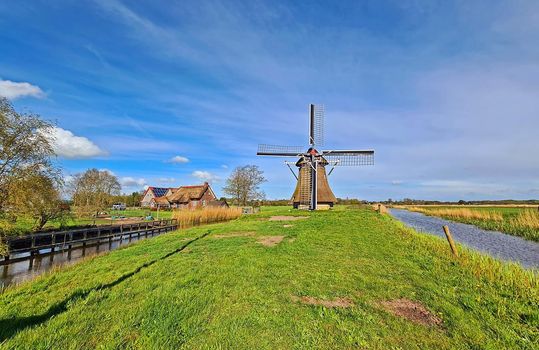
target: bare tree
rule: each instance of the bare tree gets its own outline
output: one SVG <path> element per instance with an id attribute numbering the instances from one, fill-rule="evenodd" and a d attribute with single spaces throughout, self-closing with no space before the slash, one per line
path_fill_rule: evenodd
<path id="1" fill-rule="evenodd" d="M 226 184 L 223 190 L 226 194 L 233 196 L 238 205 L 246 205 L 251 201 L 263 199 L 265 195 L 259 188 L 260 184 L 266 181 L 263 175 L 263 171 L 261 171 L 257 165 L 247 165 L 245 166 L 235 168 L 229 178 L 227 179 Z"/>
<path id="2" fill-rule="evenodd" d="M 111 205 L 114 197 L 120 195 L 121 186 L 116 176 L 107 171 L 102 171 L 95 169 L 90 169 L 83 173 L 76 174 L 69 183 L 69 190 L 72 196 L 74 209 L 76 213 L 79 217 L 97 215 L 99 211 L 104 209 Z"/>
<path id="3" fill-rule="evenodd" d="M 57 172 L 52 164 L 51 159 L 54 155 L 54 152 L 49 135 L 52 124 L 43 120 L 37 115 L 20 113 L 16 112 L 10 102 L 4 98 L 0 98 L 0 209 L 0 213 L 3 212 L 8 196 L 8 192 L 12 182 L 20 179 L 28 174 L 46 174 L 50 172 Z"/>

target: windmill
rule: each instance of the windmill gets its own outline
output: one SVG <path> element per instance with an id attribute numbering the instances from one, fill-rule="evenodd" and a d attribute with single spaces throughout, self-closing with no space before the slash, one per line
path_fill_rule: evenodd
<path id="1" fill-rule="evenodd" d="M 292 198 L 294 208 L 314 210 L 324 207 L 332 207 L 336 200 L 328 182 L 328 177 L 337 166 L 361 166 L 374 164 L 374 150 L 317 150 L 316 147 L 324 145 L 324 105 L 309 104 L 309 147 L 306 152 L 303 147 L 269 145 L 265 144 L 259 144 L 257 155 L 263 156 L 290 157 L 299 158 L 295 163 L 285 162 L 298 182 Z M 299 168 L 298 175 L 293 171 L 291 164 L 295 164 Z M 328 165 L 332 167 L 328 174 L 325 169 Z"/>

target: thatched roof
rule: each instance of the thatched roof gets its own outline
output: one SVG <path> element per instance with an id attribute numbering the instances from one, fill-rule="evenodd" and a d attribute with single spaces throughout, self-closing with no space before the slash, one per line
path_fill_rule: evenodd
<path id="1" fill-rule="evenodd" d="M 181 186 L 167 198 L 170 203 L 187 203 L 193 200 L 200 200 L 201 198 L 207 190 L 212 191 L 207 182 L 201 185 L 189 186 Z"/>
<path id="2" fill-rule="evenodd" d="M 162 197 L 155 197 L 151 199 L 157 204 L 160 205 L 170 205 L 169 201 L 168 200 L 165 196 L 160 196 Z"/>
<path id="3" fill-rule="evenodd" d="M 226 200 L 212 200 L 214 201 L 209 201 L 207 205 L 209 207 L 229 207 L 228 202 L 227 204 Z"/>

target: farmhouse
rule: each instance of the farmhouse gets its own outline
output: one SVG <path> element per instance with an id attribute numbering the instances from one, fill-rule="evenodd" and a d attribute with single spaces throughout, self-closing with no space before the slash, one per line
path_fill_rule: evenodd
<path id="1" fill-rule="evenodd" d="M 188 186 L 184 186 L 180 187 L 174 191 L 170 195 L 166 197 L 172 208 L 193 208 L 204 207 L 208 205 L 209 203 L 217 200 L 215 194 L 208 183 L 206 181 L 203 185 Z"/>
<path id="2" fill-rule="evenodd" d="M 167 209 L 171 208 L 171 205 L 166 196 L 161 196 L 163 197 L 156 197 L 151 199 L 150 204 L 150 208 L 158 208 Z"/>
<path id="3" fill-rule="evenodd" d="M 155 201 L 154 199 L 160 198 L 166 196 L 167 193 L 172 190 L 171 188 L 155 187 L 150 186 L 146 190 L 143 195 L 141 202 L 141 207 L 152 207 L 150 208 L 156 207 L 155 205 Z"/>
<path id="4" fill-rule="evenodd" d="M 154 209 L 159 208 L 163 209 L 176 208 L 195 208 L 209 206 L 225 206 L 228 204 L 219 202 L 209 184 L 206 181 L 203 185 L 183 186 L 176 188 L 149 187 L 144 194 L 141 203 L 141 207 L 148 207 Z"/>

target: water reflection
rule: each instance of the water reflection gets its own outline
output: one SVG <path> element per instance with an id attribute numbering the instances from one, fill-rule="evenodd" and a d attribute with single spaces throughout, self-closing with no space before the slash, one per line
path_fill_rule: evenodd
<path id="1" fill-rule="evenodd" d="M 119 238 L 109 242 L 108 239 L 98 244 L 75 247 L 70 250 L 57 251 L 52 254 L 50 249 L 45 249 L 41 250 L 39 255 L 32 259 L 12 263 L 8 265 L 0 266 L 2 272 L 0 280 L 0 289 L 12 284 L 16 284 L 35 277 L 55 267 L 69 265 L 81 260 L 82 258 L 91 256 L 115 249 L 121 246 L 146 238 L 144 235 L 138 236 L 134 235 L 133 237 L 126 237 L 120 240 Z M 22 256 L 14 255 L 10 258 L 15 259 Z M 152 237 L 150 234 L 148 237 Z"/>

